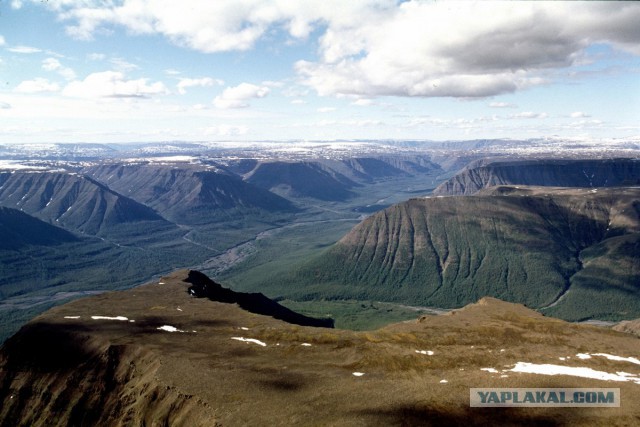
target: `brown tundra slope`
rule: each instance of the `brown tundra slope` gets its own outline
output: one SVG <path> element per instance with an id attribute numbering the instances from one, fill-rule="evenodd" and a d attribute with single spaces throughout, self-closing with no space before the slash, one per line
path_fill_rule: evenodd
<path id="1" fill-rule="evenodd" d="M 640 372 L 638 339 L 632 335 L 547 318 L 524 307 L 488 298 L 446 315 L 426 317 L 366 333 L 296 325 L 242 309 L 239 304 L 194 297 L 201 294 L 197 284 L 218 287 L 201 274 L 181 270 L 156 282 L 126 291 L 108 293 L 59 306 L 33 320 L 3 346 L 0 352 L 0 426 L 83 426 L 142 425 L 150 426 L 339 425 L 540 425 L 627 426 L 640 424 Z M 618 408 L 469 408 L 469 387 L 620 387 L 622 405 Z M 569 375 L 549 375 L 520 372 L 547 365 L 586 368 Z M 608 374 L 608 380 L 576 376 L 586 374 L 597 377 Z"/>

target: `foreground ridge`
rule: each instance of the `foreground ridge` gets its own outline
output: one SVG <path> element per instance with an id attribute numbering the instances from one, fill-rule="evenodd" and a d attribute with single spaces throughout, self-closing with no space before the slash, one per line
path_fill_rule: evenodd
<path id="1" fill-rule="evenodd" d="M 75 425 L 175 425 L 179 426 L 252 425 L 267 422 L 271 425 L 363 425 L 388 424 L 435 425 L 467 424 L 472 425 L 632 425 L 640 421 L 640 408 L 630 403 L 640 399 L 640 367 L 637 363 L 637 338 L 629 334 L 547 318 L 525 307 L 491 298 L 441 316 L 428 316 L 366 333 L 296 325 L 242 309 L 244 295 L 225 289 L 198 272 L 183 270 L 162 277 L 158 282 L 125 291 L 102 294 L 55 307 L 27 324 L 0 349 L 0 426 Z M 600 408 L 522 408 L 496 411 L 469 407 L 469 387 L 615 387 L 621 389 L 622 407 L 611 411 Z M 574 376 L 587 371 L 591 377 Z"/>

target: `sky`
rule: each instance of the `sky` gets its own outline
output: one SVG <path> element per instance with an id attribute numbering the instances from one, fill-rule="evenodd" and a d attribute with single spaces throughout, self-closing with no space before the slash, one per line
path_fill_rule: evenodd
<path id="1" fill-rule="evenodd" d="M 349 0 L 0 0 L 0 143 L 51 142 L 94 142 L 98 143 L 164 141 L 392 139 L 443 140 L 558 137 L 591 139 L 640 138 L 640 2 L 504 2 Z"/>

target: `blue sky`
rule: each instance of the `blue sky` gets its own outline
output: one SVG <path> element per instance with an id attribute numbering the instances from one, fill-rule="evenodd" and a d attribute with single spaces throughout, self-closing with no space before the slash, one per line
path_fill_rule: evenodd
<path id="1" fill-rule="evenodd" d="M 366 0 L 217 0 L 48 0 L 0 0 L 0 142 L 86 142 L 258 140 L 525 138 L 555 136 L 590 139 L 640 138 L 640 2 L 457 2 Z"/>

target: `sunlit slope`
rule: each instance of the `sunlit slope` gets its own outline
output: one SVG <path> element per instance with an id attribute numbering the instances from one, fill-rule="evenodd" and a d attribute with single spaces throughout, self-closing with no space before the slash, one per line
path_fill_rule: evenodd
<path id="1" fill-rule="evenodd" d="M 413 199 L 393 206 L 366 219 L 320 257 L 308 263 L 297 272 L 298 280 L 309 285 L 307 290 L 317 296 L 383 300 L 444 307 L 458 307 L 488 295 L 538 308 L 549 307 L 549 313 L 570 319 L 621 317 L 640 317 L 640 188 L 597 190 L 499 187 L 476 196 Z"/>

